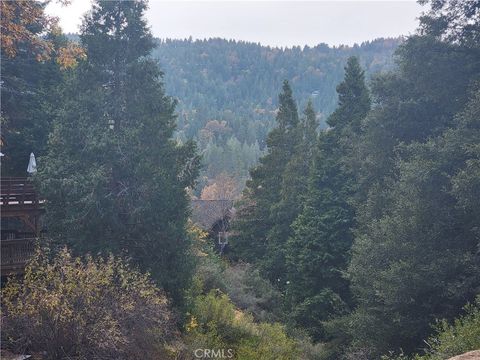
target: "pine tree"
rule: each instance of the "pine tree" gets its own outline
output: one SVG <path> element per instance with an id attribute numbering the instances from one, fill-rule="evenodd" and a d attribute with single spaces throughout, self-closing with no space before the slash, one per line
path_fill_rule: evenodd
<path id="1" fill-rule="evenodd" d="M 315 339 L 325 339 L 326 335 L 322 323 L 333 315 L 341 315 L 348 310 L 351 300 L 347 282 L 342 275 L 348 265 L 349 257 L 349 250 L 353 240 L 354 212 L 351 202 L 354 191 L 354 176 L 348 164 L 353 150 L 352 143 L 361 130 L 361 122 L 370 108 L 369 92 L 365 84 L 364 73 L 360 67 L 356 58 L 349 58 L 345 70 L 345 79 L 337 88 L 339 99 L 338 109 L 328 118 L 330 129 L 321 133 L 310 179 L 308 192 L 303 210 L 293 224 L 293 236 L 288 240 L 287 262 L 289 285 L 287 289 L 287 298 L 291 305 L 293 318 L 296 324 L 306 328 Z"/>
<path id="2" fill-rule="evenodd" d="M 317 130 L 318 124 L 312 102 L 309 101 L 304 111 L 304 115 L 300 121 L 294 134 L 296 145 L 293 153 L 285 168 L 280 185 L 280 201 L 271 207 L 271 222 L 274 224 L 268 233 L 267 238 L 268 247 L 267 249 L 268 257 L 266 258 L 263 266 L 283 290 L 286 283 L 286 244 L 288 239 L 292 234 L 291 225 L 295 219 L 301 212 L 308 188 L 308 178 L 313 159 L 313 155 L 317 144 Z"/>
<path id="3" fill-rule="evenodd" d="M 334 128 L 335 132 L 339 132 L 346 128 L 355 133 L 359 133 L 362 121 L 370 109 L 370 96 L 365 84 L 365 75 L 360 65 L 357 57 L 350 57 L 346 63 L 344 81 L 337 86 L 338 100 L 338 106 L 328 119 L 327 122 L 330 127 Z"/>
<path id="4" fill-rule="evenodd" d="M 86 16 L 82 29 L 81 40 L 89 56 L 70 77 L 63 92 L 62 105 L 58 112 L 50 138 L 48 155 L 41 159 L 39 178 L 41 189 L 47 200 L 47 217 L 49 234 L 57 244 L 67 244 L 78 253 L 123 253 L 143 270 L 151 272 L 155 280 L 177 300 L 181 299 L 182 291 L 189 278 L 190 262 L 188 254 L 189 246 L 185 232 L 188 202 L 184 188 L 192 185 L 198 171 L 198 160 L 193 142 L 179 145 L 171 138 L 175 127 L 175 101 L 164 94 L 162 75 L 156 63 L 149 58 L 154 45 L 143 16 L 147 5 L 145 1 L 98 1 L 94 3 L 92 12 Z"/>
<path id="5" fill-rule="evenodd" d="M 268 234 L 275 224 L 275 220 L 272 216 L 272 209 L 281 199 L 281 185 L 285 168 L 295 152 L 298 142 L 298 135 L 299 119 L 296 105 L 288 81 L 284 81 L 282 91 L 279 97 L 279 109 L 276 117 L 277 127 L 270 132 L 267 139 L 268 153 L 259 160 L 259 165 L 250 171 L 251 178 L 247 183 L 244 195 L 235 226 L 237 233 L 232 242 L 233 249 L 232 253 L 242 259 L 256 263 L 262 267 L 271 280 L 278 279 L 281 274 L 275 273 L 271 260 L 279 253 L 273 253 L 274 243 L 267 240 Z"/>
<path id="6" fill-rule="evenodd" d="M 398 69 L 377 78 L 372 85 L 376 105 L 367 118 L 358 153 L 359 175 L 359 190 L 356 202 L 357 220 L 351 263 L 348 270 L 352 291 L 357 301 L 357 308 L 348 319 L 353 346 L 369 352 L 368 356 L 373 358 L 389 351 L 402 349 L 408 353 L 419 347 L 431 330 L 430 326 L 435 319 L 456 317 L 464 302 L 472 300 L 479 287 L 478 255 L 474 255 L 478 244 L 477 224 L 478 206 L 477 196 L 478 160 L 478 118 L 479 105 L 478 84 L 479 73 L 477 25 L 470 20 L 479 14 L 470 11 L 476 6 L 453 1 L 433 2 L 425 1 L 432 4 L 432 10 L 421 18 L 422 35 L 411 36 L 397 51 Z"/>
<path id="7" fill-rule="evenodd" d="M 350 318 L 349 329 L 353 336 L 354 346 L 369 350 L 371 359 L 392 350 L 402 349 L 408 353 L 416 350 L 431 331 L 431 324 L 437 319 L 445 318 L 452 319 L 457 316 L 466 302 L 473 301 L 480 288 L 480 265 L 478 259 L 478 216 L 480 209 L 478 198 L 479 193 L 480 155 L 477 142 L 480 137 L 480 92 L 477 88 L 465 110 L 455 117 L 455 126 L 444 133 L 423 143 L 415 142 L 402 148 L 402 159 L 397 160 L 398 179 L 387 188 L 383 189 L 383 214 L 369 224 L 365 224 L 355 238 L 349 270 L 353 292 L 358 300 L 358 307 Z"/>
<path id="8" fill-rule="evenodd" d="M 318 134 L 317 130 L 319 125 L 313 105 L 310 100 L 303 112 L 304 116 L 301 118 L 297 133 L 298 138 L 295 152 L 287 165 L 283 176 L 281 192 L 281 207 L 286 209 L 290 209 L 291 215 L 288 222 L 289 227 L 300 211 L 307 194 L 308 188 L 308 179 L 318 141 Z M 287 236 L 283 235 L 286 241 L 291 231 L 287 231 Z"/>

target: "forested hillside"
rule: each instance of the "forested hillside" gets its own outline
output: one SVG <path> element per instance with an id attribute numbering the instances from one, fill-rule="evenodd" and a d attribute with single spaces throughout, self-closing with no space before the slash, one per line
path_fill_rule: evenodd
<path id="1" fill-rule="evenodd" d="M 314 47 L 274 48 L 252 43 L 214 39 L 196 41 L 188 40 L 157 40 L 158 47 L 152 53 L 159 61 L 161 69 L 165 72 L 165 87 L 170 94 L 179 100 L 178 109 L 179 113 L 177 135 L 182 140 L 195 139 L 203 153 L 205 167 L 197 190 L 199 193 L 205 185 L 225 186 L 226 177 L 230 176 L 230 195 L 238 195 L 248 175 L 248 169 L 255 164 L 266 145 L 266 135 L 272 128 L 278 105 L 277 93 L 284 79 L 288 79 L 295 90 L 295 97 L 300 108 L 304 108 L 310 98 L 317 113 L 320 126 L 324 128 L 327 116 L 334 110 L 337 101 L 336 86 L 344 76 L 343 68 L 349 56 L 357 55 L 369 78 L 372 74 L 393 68 L 393 53 L 402 39 L 379 39 L 353 46 L 330 47 L 324 43 Z M 217 196 L 208 191 L 205 196 Z"/>
<path id="2" fill-rule="evenodd" d="M 280 104 L 275 126 L 267 138 L 267 152 L 253 169 L 237 213 L 230 255 L 232 259 L 250 262 L 284 295 L 285 319 L 290 326 L 304 329 L 313 340 L 325 344 L 320 359 L 385 359 L 388 355 L 422 353 L 428 358 L 446 359 L 460 349 L 471 350 L 479 346 L 478 318 L 471 317 L 466 328 L 457 320 L 455 331 L 449 327 L 449 321 L 462 314 L 462 307 L 480 294 L 479 227 L 480 62 L 480 14 L 477 2 L 438 2 L 421 20 L 421 31 L 401 44 L 396 53 L 397 67 L 369 81 L 357 57 L 348 58 L 343 79 L 337 86 L 338 102 L 335 111 L 327 118 L 328 129 L 320 132 L 315 146 L 305 134 L 307 121 L 301 121 L 294 97 L 295 87 L 285 82 L 279 97 Z M 445 319 L 433 344 L 425 343 L 439 319 Z M 463 332 L 457 339 L 447 337 L 454 331 Z"/>
<path id="3" fill-rule="evenodd" d="M 158 42 L 152 35 L 145 17 L 148 0 L 124 1 L 94 0 L 75 42 L 70 42 L 44 10 L 48 1 L 0 1 L 2 38 L 1 52 L 1 226 L 1 357 L 4 350 L 43 359 L 108 360 L 222 358 L 245 360 L 443 360 L 480 347 L 480 1 L 419 0 L 426 7 L 417 32 L 404 40 L 379 40 L 351 48 L 276 49 L 223 40 Z M 212 221 L 195 223 L 192 204 L 195 194 L 207 199 L 240 197 L 233 207 L 205 200 L 202 216 Z M 248 178 L 241 194 L 242 181 Z"/>
<path id="4" fill-rule="evenodd" d="M 357 55 L 368 76 L 393 66 L 393 53 L 402 40 L 398 39 L 379 39 L 352 46 L 330 47 L 324 43 L 314 47 L 274 48 L 252 43 L 223 39 L 194 40 L 157 40 L 158 45 L 152 54 L 159 60 L 160 66 L 165 73 L 165 85 L 169 92 L 180 100 L 180 108 L 188 113 L 183 115 L 190 121 L 179 128 L 189 137 L 198 136 L 198 131 L 205 125 L 205 121 L 228 116 L 228 111 L 238 118 L 243 117 L 248 126 L 253 113 L 261 115 L 278 107 L 277 93 L 284 79 L 288 79 L 296 91 L 295 98 L 301 107 L 305 106 L 309 97 L 324 120 L 335 109 L 337 98 L 335 87 L 342 80 L 344 72 L 343 68 L 348 57 Z M 232 123 L 234 132 L 240 141 L 253 142 L 267 134 L 256 131 L 241 131 L 240 125 L 227 118 Z M 270 116 L 270 125 L 274 121 Z"/>
<path id="5" fill-rule="evenodd" d="M 278 105 L 277 93 L 284 79 L 288 79 L 295 89 L 295 98 L 300 108 L 304 108 L 310 99 L 315 110 L 320 129 L 327 127 L 326 119 L 335 108 L 337 100 L 336 87 L 343 77 L 345 64 L 349 56 L 357 56 L 366 72 L 367 78 L 394 67 L 394 52 L 403 39 L 399 38 L 378 39 L 357 45 L 332 47 L 322 43 L 314 47 L 276 48 L 253 43 L 216 38 L 201 40 L 164 40 L 156 39 L 156 47 L 152 53 L 164 73 L 165 89 L 178 101 L 176 138 L 184 142 L 190 139 L 195 140 L 203 157 L 203 166 L 194 195 L 208 199 L 225 197 L 232 198 L 238 197 L 248 177 L 248 169 L 255 165 L 265 149 L 267 133 L 272 129 Z M 79 41 L 78 35 L 69 34 L 68 39 Z"/>

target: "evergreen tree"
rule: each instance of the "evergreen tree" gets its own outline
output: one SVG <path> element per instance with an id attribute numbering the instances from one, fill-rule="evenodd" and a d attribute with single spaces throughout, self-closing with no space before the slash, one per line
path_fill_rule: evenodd
<path id="1" fill-rule="evenodd" d="M 56 105 L 57 94 L 56 90 L 63 80 L 57 55 L 58 49 L 67 45 L 67 40 L 49 27 L 51 19 L 44 14 L 45 4 L 31 0 L 19 2 L 1 2 L 2 40 L 1 49 L 2 53 L 1 70 L 1 111 L 2 139 L 2 151 L 5 155 L 2 159 L 2 176 L 25 176 L 31 151 L 37 156 L 45 155 L 48 135 L 51 129 L 51 111 Z"/>
<path id="2" fill-rule="evenodd" d="M 344 81 L 338 85 L 339 104 L 337 109 L 328 120 L 330 129 L 321 133 L 311 175 L 308 193 L 303 210 L 293 224 L 293 236 L 289 239 L 287 261 L 289 281 L 288 298 L 295 323 L 307 329 L 315 339 L 326 339 L 323 323 L 332 316 L 346 313 L 351 305 L 351 298 L 347 282 L 343 276 L 349 262 L 349 252 L 353 239 L 352 231 L 355 214 L 351 203 L 355 190 L 354 182 L 355 178 L 349 163 L 353 149 L 353 142 L 361 130 L 361 123 L 370 109 L 369 93 L 365 84 L 364 73 L 356 58 L 352 57 L 347 62 Z"/>
<path id="3" fill-rule="evenodd" d="M 478 140 L 480 136 L 480 93 L 478 89 L 465 110 L 455 117 L 455 126 L 442 135 L 422 143 L 416 142 L 402 148 L 403 157 L 397 161 L 398 179 L 383 191 L 383 214 L 369 224 L 364 224 L 355 241 L 349 272 L 352 282 L 352 287 L 359 304 L 349 323 L 354 347 L 366 349 L 372 358 L 392 350 L 410 352 L 416 350 L 431 331 L 431 325 L 436 319 L 445 318 L 451 319 L 458 315 L 465 302 L 473 300 L 480 290 L 480 264 L 478 258 L 478 216 L 480 209 L 478 201 L 474 200 L 478 195 L 480 154 L 478 150 Z"/>
<path id="4" fill-rule="evenodd" d="M 83 22 L 81 40 L 88 54 L 87 60 L 81 63 L 77 71 L 71 73 L 63 92 L 62 104 L 54 121 L 54 128 L 50 138 L 48 155 L 41 159 L 39 181 L 43 195 L 47 198 L 47 218 L 49 235 L 59 244 L 67 244 L 79 253 L 92 252 L 105 252 L 123 253 L 142 269 L 151 272 L 154 279 L 178 301 L 189 278 L 190 262 L 188 254 L 189 246 L 185 232 L 188 202 L 184 188 L 192 185 L 198 171 L 199 160 L 196 156 L 194 143 L 179 145 L 171 138 L 175 127 L 175 101 L 165 95 L 159 66 L 149 57 L 154 45 L 143 16 L 147 5 L 145 1 L 97 1 Z"/>
<path id="5" fill-rule="evenodd" d="M 281 182 L 278 186 L 280 187 L 280 201 L 271 207 L 271 220 L 274 225 L 269 231 L 267 238 L 268 247 L 267 251 L 269 255 L 266 259 L 263 266 L 267 270 L 269 274 L 275 275 L 275 279 L 281 288 L 284 288 L 286 279 L 286 244 L 288 239 L 292 233 L 291 225 L 302 209 L 303 202 L 307 196 L 308 182 L 308 177 L 314 154 L 317 143 L 317 130 L 318 124 L 312 102 L 309 101 L 304 111 L 304 115 L 297 126 L 295 133 L 292 133 L 292 137 L 295 137 L 296 145 L 293 153 L 285 168 Z"/>
<path id="6" fill-rule="evenodd" d="M 353 339 L 353 347 L 369 354 L 373 358 L 391 350 L 413 351 L 428 334 L 434 318 L 453 318 L 460 310 L 462 305 L 478 291 L 478 256 L 473 255 L 475 226 L 472 216 L 478 212 L 477 206 L 465 199 L 475 197 L 476 189 L 474 178 L 477 174 L 475 144 L 478 140 L 477 127 L 474 120 L 478 105 L 478 94 L 467 104 L 472 89 L 477 89 L 480 73 L 478 37 L 473 19 L 478 16 L 473 2 L 466 4 L 448 1 L 430 2 L 433 8 L 421 18 L 421 35 L 411 36 L 397 51 L 398 70 L 379 76 L 373 83 L 372 89 L 376 105 L 369 114 L 357 153 L 359 189 L 356 200 L 357 226 L 349 273 L 353 292 L 358 302 L 358 307 L 349 318 L 349 329 Z"/>
<path id="7" fill-rule="evenodd" d="M 468 48 L 478 48 L 480 43 L 480 18 L 478 1 L 474 0 L 461 1 L 455 0 L 420 0 L 421 5 L 430 4 L 431 8 L 430 10 L 422 14 L 420 26 L 422 33 L 450 42 L 459 43 Z"/>
<path id="8" fill-rule="evenodd" d="M 283 175 L 286 167 L 295 152 L 298 142 L 298 131 L 299 121 L 296 103 L 293 98 L 292 91 L 288 82 L 284 80 L 282 92 L 279 96 L 279 109 L 276 117 L 277 125 L 268 135 L 267 143 L 268 149 L 266 155 L 259 159 L 259 165 L 250 171 L 251 178 L 247 183 L 244 195 L 235 226 L 236 234 L 232 242 L 235 255 L 245 260 L 259 264 L 264 270 L 269 278 L 275 281 L 283 275 L 276 272 L 275 266 L 271 264 L 273 259 L 277 259 L 278 253 L 284 250 L 275 248 L 275 239 L 270 238 L 270 243 L 267 239 L 269 233 L 275 224 L 275 220 L 272 216 L 272 209 L 281 199 L 281 189 L 279 185 L 282 183 Z"/>
<path id="9" fill-rule="evenodd" d="M 400 143 L 422 142 L 432 136 L 437 136 L 451 126 L 454 117 L 465 105 L 468 99 L 468 91 L 472 81 L 478 78 L 480 67 L 478 60 L 478 48 L 470 49 L 457 44 L 445 42 L 430 36 L 414 36 L 410 37 L 398 50 L 396 54 L 398 69 L 375 77 L 370 84 L 375 105 L 364 124 L 364 131 L 358 145 L 354 162 L 358 175 L 358 206 L 365 208 L 362 204 L 369 203 L 368 218 L 359 222 L 368 224 L 378 215 L 383 213 L 383 190 L 395 178 L 396 170 L 395 159 L 400 155 L 396 150 Z M 363 217 L 366 211 L 362 211 L 358 214 Z"/>
<path id="10" fill-rule="evenodd" d="M 298 214 L 307 195 L 308 187 L 308 180 L 311 167 L 318 143 L 318 131 L 319 123 L 312 103 L 310 100 L 305 107 L 299 126 L 298 131 L 299 140 L 293 156 L 287 165 L 283 178 L 281 192 L 283 207 L 287 208 L 296 209 L 292 212 L 297 214 L 291 217 L 289 224 L 291 224 Z"/>

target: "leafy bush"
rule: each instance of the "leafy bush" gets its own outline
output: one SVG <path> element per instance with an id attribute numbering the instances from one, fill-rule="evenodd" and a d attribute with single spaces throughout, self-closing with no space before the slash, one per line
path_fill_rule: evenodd
<path id="1" fill-rule="evenodd" d="M 248 331 L 244 331 L 238 322 L 235 306 L 230 301 L 228 296 L 218 291 L 211 291 L 208 295 L 198 297 L 195 304 L 194 315 L 199 326 L 198 329 L 204 332 L 216 332 L 227 342 L 233 343 L 239 338 L 248 334 Z"/>
<path id="2" fill-rule="evenodd" d="M 161 290 L 155 287 L 148 276 L 132 270 L 122 261 L 113 257 L 96 259 L 88 256 L 84 260 L 72 257 L 66 248 L 49 261 L 46 253 L 39 250 L 27 267 L 24 280 L 10 279 L 2 292 L 3 343 L 17 353 L 34 352 L 43 352 L 46 359 L 164 359 L 169 358 L 169 344 L 173 338 L 173 317 L 167 299 Z"/>
<path id="3" fill-rule="evenodd" d="M 295 341 L 288 337 L 283 326 L 279 324 L 255 323 L 252 315 L 237 310 L 228 297 L 219 290 L 213 290 L 206 295 L 196 297 L 195 305 L 191 315 L 190 321 L 187 325 L 187 353 L 191 353 L 197 349 L 221 349 L 233 351 L 234 359 L 249 360 L 261 359 L 266 360 L 284 360 L 297 359 L 299 354 Z"/>
<path id="4" fill-rule="evenodd" d="M 452 324 L 445 320 L 440 321 L 435 325 L 436 334 L 430 337 L 426 342 L 429 346 L 425 355 L 416 355 L 411 358 L 414 360 L 443 360 L 474 350 L 480 349 L 480 296 L 478 296 L 475 304 L 467 304 L 464 308 L 466 314 L 454 320 Z M 382 357 L 382 360 L 408 360 L 408 357 L 403 354 L 396 356 L 391 355 Z"/>
<path id="5" fill-rule="evenodd" d="M 270 282 L 261 277 L 259 271 L 249 264 L 245 263 L 237 263 L 225 269 L 223 273 L 223 281 L 225 285 L 225 289 L 232 301 L 237 307 L 250 313 L 259 321 L 278 321 L 282 315 L 282 301 L 280 292 L 273 287 Z"/>
<path id="6" fill-rule="evenodd" d="M 330 360 L 329 356 L 331 352 L 326 347 L 325 343 L 313 343 L 308 336 L 303 336 L 299 338 L 295 336 L 299 351 L 302 355 L 301 359 L 308 360 Z"/>
<path id="7" fill-rule="evenodd" d="M 480 296 L 478 296 L 475 304 L 469 304 L 464 308 L 465 314 L 454 321 L 451 325 L 445 320 L 440 321 L 435 327 L 437 334 L 429 338 L 427 342 L 431 347 L 428 351 L 427 355 L 415 358 L 421 360 L 440 360 L 447 359 L 456 355 L 462 354 L 468 351 L 480 349 Z"/>
<path id="8" fill-rule="evenodd" d="M 194 298 L 199 295 L 203 295 L 207 294 L 212 290 L 220 290 L 227 294 L 235 306 L 251 314 L 259 321 L 278 321 L 282 315 L 282 301 L 280 292 L 273 287 L 270 282 L 262 278 L 258 270 L 248 263 L 238 263 L 230 264 L 222 259 L 213 249 L 207 240 L 207 234 L 190 223 L 189 234 L 194 245 L 194 251 L 197 256 L 197 264 L 193 281 L 193 285 L 190 291 L 190 297 Z"/>
<path id="9" fill-rule="evenodd" d="M 222 262 L 220 258 L 214 254 L 213 255 L 213 250 L 204 257 L 200 258 L 195 272 L 194 278 L 201 283 L 201 291 L 207 293 L 211 290 L 217 289 L 226 290 L 226 286 L 224 282 L 224 272 L 225 266 Z"/>

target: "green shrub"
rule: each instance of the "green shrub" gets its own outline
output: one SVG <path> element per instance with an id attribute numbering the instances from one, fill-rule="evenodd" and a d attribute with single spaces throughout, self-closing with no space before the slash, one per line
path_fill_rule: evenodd
<path id="1" fill-rule="evenodd" d="M 204 256 L 198 259 L 198 262 L 195 273 L 194 278 L 200 281 L 202 287 L 201 292 L 205 294 L 212 290 L 217 289 L 225 290 L 225 286 L 223 273 L 225 266 L 222 261 L 217 255 L 210 251 Z"/>
<path id="2" fill-rule="evenodd" d="M 464 308 L 465 314 L 457 319 L 451 324 L 444 320 L 440 321 L 435 327 L 437 335 L 431 336 L 427 342 L 430 347 L 426 356 L 418 357 L 415 359 L 430 360 L 443 360 L 473 350 L 480 349 L 480 295 L 474 304 L 469 304 Z"/>
<path id="3" fill-rule="evenodd" d="M 258 359 L 267 360 L 286 360 L 297 359 L 299 358 L 299 354 L 295 340 L 288 337 L 283 326 L 278 323 L 273 324 L 265 323 L 261 323 L 252 329 L 253 330 L 249 337 L 244 338 L 238 347 L 236 352 L 238 360 L 254 360 Z"/>
<path id="4" fill-rule="evenodd" d="M 241 327 L 238 321 L 235 308 L 227 296 L 218 291 L 211 291 L 208 295 L 198 297 L 195 304 L 195 310 L 194 315 L 199 325 L 199 330 L 204 333 L 218 333 L 226 343 L 234 343 L 237 339 L 248 335 L 248 331 Z"/>
<path id="5" fill-rule="evenodd" d="M 231 300 L 237 307 L 250 313 L 259 321 L 278 321 L 282 316 L 282 300 L 280 292 L 273 287 L 270 282 L 260 276 L 259 271 L 249 264 L 245 263 L 238 263 L 226 268 L 223 273 L 223 282 L 225 286 L 225 291 L 229 296 Z"/>
<path id="6" fill-rule="evenodd" d="M 216 349 L 233 350 L 234 359 L 249 360 L 263 359 L 268 360 L 293 360 L 298 358 L 298 349 L 295 341 L 287 336 L 284 327 L 279 324 L 255 323 L 252 315 L 237 310 L 227 295 L 223 294 L 220 290 L 212 290 L 206 295 L 197 296 L 189 321 L 186 326 L 187 333 L 186 340 L 187 346 L 185 359 L 197 349 Z"/>
<path id="7" fill-rule="evenodd" d="M 417 360 L 444 360 L 467 352 L 472 350 L 476 350 L 480 349 L 480 296 L 478 296 L 475 304 L 469 304 L 464 307 L 465 312 L 464 315 L 456 319 L 451 323 L 445 320 L 439 321 L 435 326 L 436 334 L 430 337 L 426 342 L 430 348 L 425 350 L 426 355 L 415 355 L 410 359 Z M 403 354 L 397 355 L 390 354 L 382 357 L 382 360 L 407 360 L 410 358 Z"/>
<path id="8" fill-rule="evenodd" d="M 122 261 L 113 257 L 95 259 L 88 256 L 84 260 L 72 257 L 66 248 L 58 253 L 52 261 L 48 260 L 46 254 L 39 250 L 27 267 L 23 280 L 10 279 L 2 292 L 2 343 L 18 353 L 33 352 L 44 352 L 44 359 L 169 359 L 169 344 L 173 338 L 174 325 L 172 313 L 165 294 L 153 285 L 148 276 L 132 270 Z"/>

